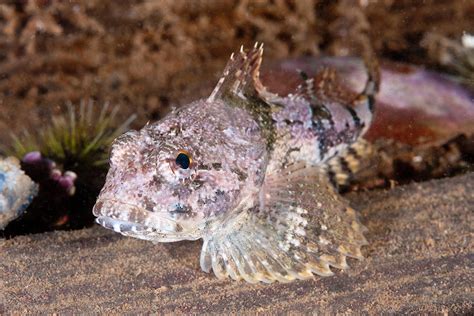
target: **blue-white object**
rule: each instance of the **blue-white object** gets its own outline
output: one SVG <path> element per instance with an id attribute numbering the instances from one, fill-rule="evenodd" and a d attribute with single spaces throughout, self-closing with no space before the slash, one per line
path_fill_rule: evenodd
<path id="1" fill-rule="evenodd" d="M 33 182 L 21 169 L 18 159 L 11 157 L 4 158 L 0 157 L 0 230 L 5 228 L 7 224 L 22 214 L 38 192 L 38 185 Z"/>

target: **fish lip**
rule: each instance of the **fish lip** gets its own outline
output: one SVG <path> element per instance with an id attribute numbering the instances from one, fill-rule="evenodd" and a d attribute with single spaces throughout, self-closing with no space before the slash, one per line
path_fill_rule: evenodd
<path id="1" fill-rule="evenodd" d="M 139 224 L 127 221 L 118 220 L 110 217 L 104 216 L 99 216 L 96 220 L 96 222 L 105 228 L 112 230 L 125 236 L 156 242 L 172 242 L 184 240 L 181 236 L 173 234 L 160 232 L 154 228 Z"/>
<path id="2" fill-rule="evenodd" d="M 113 230 L 127 236 L 157 242 L 173 242 L 183 240 L 195 240 L 202 238 L 200 230 L 192 231 L 183 231 L 182 226 L 173 219 L 165 217 L 135 205 L 111 198 L 99 198 L 93 208 L 93 214 L 97 217 L 96 222 L 105 228 Z"/>
<path id="3" fill-rule="evenodd" d="M 96 220 L 97 223 L 104 227 L 108 229 L 114 230 L 116 232 L 121 233 L 134 232 L 138 233 L 143 231 L 150 230 L 146 226 L 136 223 L 121 220 L 106 216 L 99 216 Z"/>
<path id="4" fill-rule="evenodd" d="M 172 234 L 176 232 L 177 223 L 172 219 L 161 216 L 154 212 L 149 211 L 136 205 L 113 199 L 99 199 L 93 207 L 93 214 L 97 217 L 96 222 L 106 228 L 122 233 L 132 231 L 136 232 L 145 231 L 149 233 L 153 233 Z"/>
<path id="5" fill-rule="evenodd" d="M 115 199 L 111 198 L 107 198 L 103 199 L 99 198 L 93 208 L 93 215 L 97 217 L 104 216 L 109 216 L 114 217 L 116 216 L 119 220 L 118 212 L 114 210 L 121 208 L 127 208 L 127 210 L 137 212 L 137 211 L 141 212 L 145 215 L 146 210 L 136 205 Z"/>

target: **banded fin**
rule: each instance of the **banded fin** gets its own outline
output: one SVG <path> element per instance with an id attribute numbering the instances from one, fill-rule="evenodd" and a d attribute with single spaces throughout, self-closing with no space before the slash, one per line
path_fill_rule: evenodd
<path id="1" fill-rule="evenodd" d="M 338 102 L 342 104 L 351 104 L 358 96 L 358 94 L 351 91 L 341 84 L 341 81 L 337 74 L 336 70 L 332 68 L 323 68 L 312 78 L 306 79 L 297 89 L 295 93 L 296 97 L 300 96 L 312 101 L 315 105 L 327 102 Z"/>
<path id="2" fill-rule="evenodd" d="M 297 279 L 313 278 L 313 274 L 324 276 L 332 275 L 331 266 L 343 269 L 348 268 L 346 257 L 362 259 L 361 246 L 368 244 L 363 234 L 365 229 L 358 220 L 356 214 L 334 190 L 325 175 L 324 171 L 317 167 L 308 167 L 303 161 L 287 168 L 278 174 L 269 174 L 253 208 L 247 209 L 205 237 L 200 262 L 202 269 L 207 272 L 213 271 L 218 278 L 230 277 L 236 280 L 242 279 L 250 283 L 263 282 L 270 283 L 276 281 L 287 282 Z"/>
<path id="3" fill-rule="evenodd" d="M 368 77 L 365 88 L 362 92 L 358 93 L 352 91 L 347 88 L 339 77 L 336 70 L 332 68 L 324 68 L 312 78 L 305 80 L 305 82 L 298 87 L 294 95 L 295 98 L 302 97 L 310 102 L 315 116 L 318 119 L 331 118 L 331 113 L 327 106 L 329 104 L 341 104 L 351 116 L 356 124 L 365 132 L 371 122 L 374 110 L 375 95 L 377 91 L 378 83 L 372 80 L 368 71 Z"/>
<path id="4" fill-rule="evenodd" d="M 326 106 L 329 104 L 338 104 L 345 108 L 350 115 L 362 135 L 366 132 L 373 118 L 375 110 L 375 96 L 379 90 L 380 82 L 380 71 L 378 61 L 371 46 L 367 45 L 364 50 L 363 58 L 366 69 L 367 78 L 364 88 L 360 93 L 356 93 L 350 90 L 343 84 L 343 80 L 339 78 L 335 69 L 327 67 L 320 70 L 312 79 L 306 79 L 307 75 L 303 73 L 299 73 L 305 81 L 298 87 L 296 91 L 291 97 L 295 98 L 302 97 L 310 102 L 315 116 L 315 120 L 327 119 L 331 120 L 332 116 L 331 110 Z"/>
<path id="5" fill-rule="evenodd" d="M 370 143 L 360 137 L 358 141 L 343 149 L 339 154 L 327 161 L 324 167 L 328 175 L 330 182 L 339 190 L 346 188 L 352 182 L 359 172 L 369 167 L 371 162 L 370 158 L 374 155 L 374 151 L 373 147 Z"/>

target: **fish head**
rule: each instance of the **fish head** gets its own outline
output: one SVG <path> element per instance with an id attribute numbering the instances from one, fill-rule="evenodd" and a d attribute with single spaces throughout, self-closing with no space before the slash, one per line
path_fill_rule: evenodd
<path id="1" fill-rule="evenodd" d="M 258 124 L 245 109 L 231 105 L 221 100 L 199 100 L 172 112 L 162 120 L 153 124 L 148 124 L 139 131 L 130 131 L 117 138 L 112 145 L 109 169 L 104 186 L 93 209 L 97 222 L 105 227 L 129 236 L 147 240 L 160 241 L 194 240 L 202 237 L 209 229 L 230 216 L 254 194 L 262 184 L 267 160 L 267 148 Z"/>

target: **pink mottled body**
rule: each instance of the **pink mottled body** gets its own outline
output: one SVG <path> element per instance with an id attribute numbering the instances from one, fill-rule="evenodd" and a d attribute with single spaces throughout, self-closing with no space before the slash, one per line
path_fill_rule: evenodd
<path id="1" fill-rule="evenodd" d="M 380 72 L 381 78 L 380 89 L 376 97 L 374 119 L 364 137 L 371 141 L 379 138 L 392 139 L 405 144 L 416 146 L 437 145 L 442 144 L 460 134 L 474 135 L 474 94 L 457 83 L 441 74 L 411 65 L 386 61 L 381 63 Z M 292 92 L 302 81 L 294 69 L 299 69 L 305 72 L 310 76 L 316 74 L 326 67 L 334 68 L 338 73 L 341 83 L 352 91 L 359 91 L 363 88 L 366 77 L 366 70 L 363 63 L 360 59 L 349 57 L 304 57 L 306 58 L 287 59 L 272 63 L 262 72 L 262 78 L 270 91 L 284 94 Z"/>

